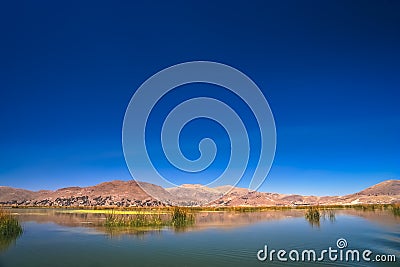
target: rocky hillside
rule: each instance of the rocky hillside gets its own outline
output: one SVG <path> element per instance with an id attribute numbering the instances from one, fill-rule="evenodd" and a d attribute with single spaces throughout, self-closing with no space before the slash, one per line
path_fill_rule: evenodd
<path id="1" fill-rule="evenodd" d="M 269 193 L 249 191 L 243 194 L 238 194 L 234 192 L 229 193 L 216 201 L 210 203 L 210 205 L 223 206 L 272 206 L 305 205 L 343 205 L 366 204 L 375 204 L 398 203 L 400 202 L 400 180 L 388 180 L 370 187 L 357 193 L 343 196 L 316 196 L 288 195 L 273 193 Z"/>
<path id="2" fill-rule="evenodd" d="M 41 206 L 111 206 L 123 207 L 175 205 L 196 206 L 206 205 L 211 206 L 285 206 L 308 205 L 334 205 L 367 204 L 396 203 L 400 202 L 400 180 L 388 180 L 370 187 L 357 193 L 343 196 L 308 196 L 250 191 L 246 189 L 226 186 L 211 188 L 200 185 L 182 185 L 178 187 L 165 189 L 154 184 L 132 181 L 115 181 L 102 183 L 94 186 L 84 187 L 72 187 L 64 188 L 54 191 L 40 191 L 36 192 L 8 187 L 0 187 L 0 205 Z M 148 195 L 145 191 L 157 195 L 157 199 Z M 229 189 L 228 193 L 223 195 Z"/>
<path id="3" fill-rule="evenodd" d="M 385 181 L 370 187 L 357 193 L 359 195 L 375 196 L 382 195 L 394 196 L 399 194 L 400 190 L 400 180 L 388 180 L 386 181 Z"/>
<path id="4" fill-rule="evenodd" d="M 34 192 L 26 190 L 7 187 L 0 187 L 0 204 L 7 205 L 42 206 L 157 206 L 164 205 L 160 202 L 167 204 L 173 204 L 174 197 L 164 189 L 158 186 L 146 183 L 140 183 L 140 187 L 136 181 L 119 181 L 105 182 L 94 186 L 84 187 L 70 187 L 59 189 L 55 191 L 42 191 Z M 152 198 L 145 193 L 142 188 L 150 188 L 159 195 L 159 200 Z"/>
<path id="5" fill-rule="evenodd" d="M 29 199 L 34 199 L 36 196 L 38 192 L 33 192 L 28 190 L 12 188 L 13 187 L 0 186 L 0 202 L 15 201 L 23 201 Z"/>
<path id="6" fill-rule="evenodd" d="M 184 205 L 191 205 L 204 204 L 219 198 L 223 196 L 223 192 L 220 191 L 216 188 L 211 188 L 197 184 L 184 184 L 178 187 L 170 188 L 165 189 L 177 198 L 177 201 Z"/>

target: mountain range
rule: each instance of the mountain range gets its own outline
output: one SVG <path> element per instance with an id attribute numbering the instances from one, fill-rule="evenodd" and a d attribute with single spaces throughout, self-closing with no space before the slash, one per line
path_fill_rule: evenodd
<path id="1" fill-rule="evenodd" d="M 400 203 L 400 180 L 389 180 L 379 183 L 357 193 L 341 196 L 308 196 L 251 191 L 244 188 L 225 186 L 212 188 L 195 184 L 186 184 L 172 188 L 163 188 L 153 184 L 134 181 L 117 181 L 105 182 L 94 186 L 84 187 L 72 187 L 62 188 L 54 191 L 48 190 L 33 191 L 3 186 L 0 186 L 0 205 L 29 206 L 47 206 L 76 207 L 80 206 L 93 207 L 133 207 L 174 205 L 193 206 L 285 206 L 308 205 L 344 205 Z M 156 192 L 157 199 L 149 196 L 146 192 Z"/>

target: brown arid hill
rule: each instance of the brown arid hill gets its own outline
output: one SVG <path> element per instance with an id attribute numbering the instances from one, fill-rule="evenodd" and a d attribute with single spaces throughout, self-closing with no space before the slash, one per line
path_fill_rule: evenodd
<path id="1" fill-rule="evenodd" d="M 219 198 L 223 196 L 223 192 L 220 191 L 216 188 L 211 188 L 198 184 L 183 184 L 183 185 L 176 187 L 166 189 L 167 191 L 176 197 L 178 202 L 183 205 L 193 205 L 209 203 L 211 201 Z"/>
<path id="2" fill-rule="evenodd" d="M 398 195 L 400 191 L 400 180 L 388 180 L 386 181 L 385 181 L 370 187 L 357 193 L 359 195 L 366 195 L 370 196 L 379 195 L 387 195 L 389 196 Z"/>
<path id="3" fill-rule="evenodd" d="M 347 204 L 347 203 L 354 204 L 364 204 L 387 203 L 400 203 L 400 180 L 388 180 L 370 187 L 357 193 L 344 196 L 338 198 L 337 202 Z"/>
<path id="4" fill-rule="evenodd" d="M 400 180 L 388 180 L 372 186 L 357 193 L 343 196 L 317 196 L 287 195 L 283 194 L 248 191 L 243 194 L 228 193 L 216 201 L 208 204 L 214 206 L 269 206 L 314 205 L 344 205 L 367 204 L 381 204 L 400 203 Z"/>
<path id="5" fill-rule="evenodd" d="M 250 191 L 249 189 L 226 186 L 211 188 L 205 186 L 187 184 L 172 188 L 165 189 L 154 184 L 132 181 L 119 181 L 105 182 L 94 186 L 84 187 L 71 187 L 50 191 L 43 190 L 35 192 L 22 189 L 0 186 L 0 205 L 39 206 L 58 206 L 115 207 L 134 207 L 171 205 L 194 206 L 285 206 L 310 205 L 343 205 L 366 204 L 381 204 L 400 203 L 400 180 L 390 180 L 379 183 L 357 193 L 343 196 L 308 196 Z M 151 192 L 156 198 L 150 196 L 145 192 Z M 223 193 L 230 189 L 228 193 Z"/>
<path id="6" fill-rule="evenodd" d="M 0 186 L 0 202 L 4 202 L 12 200 L 21 201 L 23 201 L 27 199 L 31 199 L 35 198 L 37 192 L 33 192 L 28 190 L 20 189 L 4 186 Z"/>
<path id="7" fill-rule="evenodd" d="M 140 187 L 137 181 L 118 181 L 106 182 L 94 186 L 84 187 L 70 187 L 59 189 L 55 191 L 39 191 L 35 192 L 21 189 L 16 189 L 8 187 L 0 187 L 0 204 L 6 205 L 37 206 L 159 206 L 164 204 L 160 203 L 173 204 L 172 200 L 174 197 L 163 188 L 155 185 L 141 182 Z M 151 188 L 153 192 L 157 192 L 158 200 L 149 196 L 142 188 Z"/>

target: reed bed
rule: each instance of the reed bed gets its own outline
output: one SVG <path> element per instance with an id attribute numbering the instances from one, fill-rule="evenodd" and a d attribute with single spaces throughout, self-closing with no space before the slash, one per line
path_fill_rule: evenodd
<path id="1" fill-rule="evenodd" d="M 168 213 L 166 214 L 164 209 L 157 211 L 153 211 L 153 213 L 145 212 L 142 213 L 139 211 L 133 214 L 124 214 L 112 212 L 106 214 L 106 218 L 105 227 L 146 227 L 159 228 L 169 226 L 176 227 L 174 228 L 190 226 L 194 224 L 195 220 L 194 215 L 189 208 L 179 207 L 172 208 L 167 208 Z"/>
<path id="2" fill-rule="evenodd" d="M 19 236 L 23 231 L 22 227 L 17 219 L 13 216 L 12 216 L 10 212 L 0 208 L 0 238 L 3 237 L 10 237 Z"/>
<path id="3" fill-rule="evenodd" d="M 193 213 L 189 213 L 187 209 L 185 208 L 179 207 L 175 207 L 172 212 L 172 217 L 171 222 L 172 226 L 177 227 L 184 227 L 189 226 L 194 224 L 195 220 Z"/>
<path id="4" fill-rule="evenodd" d="M 121 214 L 112 212 L 106 214 L 106 219 L 105 226 L 110 227 L 159 227 L 166 226 L 166 222 L 161 219 L 161 214 L 149 213 L 140 213 L 140 212 L 133 214 Z"/>
<path id="5" fill-rule="evenodd" d="M 394 203 L 396 204 L 392 204 L 390 207 L 391 210 L 395 216 L 400 216 L 400 203 Z"/>
<path id="6" fill-rule="evenodd" d="M 308 222 L 314 227 L 315 226 L 319 227 L 320 226 L 320 222 L 321 214 L 318 207 L 309 207 L 305 214 L 305 217 Z"/>
<path id="7" fill-rule="evenodd" d="M 321 216 L 320 213 L 319 208 L 317 207 L 310 207 L 307 211 L 305 215 L 305 218 L 310 221 L 319 221 Z"/>
<path id="8" fill-rule="evenodd" d="M 268 206 L 235 206 L 231 207 L 225 206 L 191 206 L 179 207 L 189 213 L 204 212 L 256 212 L 275 211 L 298 210 L 307 210 L 313 207 L 318 207 L 318 209 L 325 210 L 353 209 L 366 211 L 385 210 L 391 210 L 398 213 L 400 203 L 396 204 L 362 204 L 344 205 L 340 204 L 336 205 L 302 205 Z M 114 207 L 109 207 L 34 207 L 36 208 L 59 209 L 63 213 L 88 213 L 109 214 L 130 215 L 153 214 L 163 214 L 167 215 L 172 214 L 176 206 L 146 207 Z M 31 207 L 18 207 L 21 208 L 33 208 Z"/>
<path id="9" fill-rule="evenodd" d="M 19 222 L 15 217 L 11 215 L 11 213 L 1 208 L 0 209 L 0 251 L 6 249 L 21 235 L 23 231 L 22 227 Z"/>

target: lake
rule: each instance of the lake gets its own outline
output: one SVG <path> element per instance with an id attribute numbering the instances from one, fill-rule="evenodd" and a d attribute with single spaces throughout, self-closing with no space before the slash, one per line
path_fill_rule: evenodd
<path id="1" fill-rule="evenodd" d="M 400 217 L 386 210 L 367 211 L 351 209 L 337 209 L 329 216 L 323 216 L 319 223 L 313 223 L 305 219 L 305 210 L 291 210 L 256 212 L 200 212 L 195 215 L 196 220 L 193 226 L 176 229 L 169 227 L 158 229 L 143 228 L 139 229 L 125 228 L 112 229 L 104 227 L 105 215 L 58 209 L 12 209 L 11 212 L 15 214 L 22 223 L 25 232 L 7 247 L 3 246 L 0 252 L 0 267 L 15 266 L 69 266 L 225 266 L 298 266 L 304 264 L 308 266 L 398 266 L 400 251 Z M 351 259 L 352 252 L 347 250 L 359 250 L 360 261 L 345 261 L 346 255 Z M 396 254 L 396 262 L 380 262 L 374 261 L 377 254 L 382 260 Z M 337 260 L 330 260 L 327 252 L 321 256 L 322 250 L 337 250 L 331 257 L 337 256 Z M 310 249 L 315 251 L 317 259 L 321 257 L 321 262 L 312 261 L 313 254 L 308 255 Z M 268 257 L 264 261 L 260 261 L 265 255 L 265 245 Z M 369 262 L 363 259 L 362 255 L 367 249 L 366 258 Z M 278 258 L 278 250 L 283 250 L 280 255 L 281 262 Z M 304 253 L 305 262 L 300 262 Z M 270 259 L 271 250 L 275 251 Z M 343 260 L 339 260 L 341 252 Z"/>

